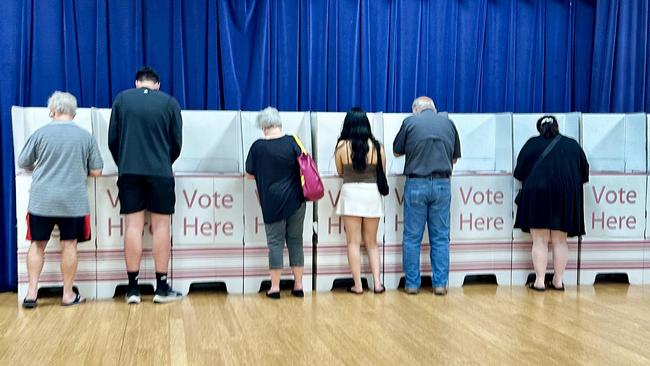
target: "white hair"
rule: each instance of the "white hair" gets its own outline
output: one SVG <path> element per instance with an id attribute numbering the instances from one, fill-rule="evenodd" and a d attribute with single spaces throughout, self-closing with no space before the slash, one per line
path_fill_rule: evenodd
<path id="1" fill-rule="evenodd" d="M 272 107 L 268 107 L 259 112 L 257 119 L 257 127 L 263 130 L 276 127 L 282 128 L 282 122 L 279 113 L 277 109 Z"/>
<path id="2" fill-rule="evenodd" d="M 77 106 L 77 101 L 74 95 L 66 92 L 56 91 L 49 97 L 47 105 L 48 109 L 53 113 L 66 114 L 73 116 L 76 114 Z"/>
<path id="3" fill-rule="evenodd" d="M 413 102 L 412 107 L 412 109 L 413 113 L 417 115 L 421 113 L 422 111 L 427 110 L 429 109 L 435 111 L 433 112 L 437 112 L 437 110 L 435 104 L 431 98 L 424 96 L 416 98 Z"/>

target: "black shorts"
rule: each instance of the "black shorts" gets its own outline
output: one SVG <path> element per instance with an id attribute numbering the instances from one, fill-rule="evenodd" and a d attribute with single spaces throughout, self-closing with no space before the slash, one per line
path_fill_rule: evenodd
<path id="1" fill-rule="evenodd" d="M 79 217 L 50 217 L 34 215 L 28 213 L 26 218 L 27 222 L 27 235 L 26 239 L 32 241 L 45 241 L 49 240 L 55 225 L 59 226 L 60 240 L 77 240 L 77 242 L 84 242 L 90 240 L 91 236 L 90 215 Z"/>
<path id="2" fill-rule="evenodd" d="M 138 212 L 143 210 L 147 210 L 153 213 L 170 215 L 174 213 L 175 200 L 176 202 L 174 177 L 164 177 L 150 176 L 130 175 L 127 174 L 119 176 L 117 183 L 119 191 L 118 195 L 121 207 L 120 214 L 128 214 Z"/>

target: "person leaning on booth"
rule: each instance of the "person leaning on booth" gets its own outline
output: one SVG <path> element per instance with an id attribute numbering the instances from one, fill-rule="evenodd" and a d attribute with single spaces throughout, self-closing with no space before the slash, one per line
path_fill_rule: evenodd
<path id="1" fill-rule="evenodd" d="M 160 78 L 156 71 L 144 65 L 135 75 L 135 88 L 126 90 L 117 95 L 112 106 L 108 137 L 108 143 L 111 154 L 118 167 L 119 177 L 117 183 L 119 191 L 120 213 L 126 215 L 126 232 L 124 236 L 125 258 L 128 280 L 126 300 L 130 304 L 138 304 L 141 300 L 138 284 L 138 278 L 142 254 L 142 239 L 146 209 L 151 213 L 151 224 L 153 232 L 153 252 L 156 277 L 156 289 L 153 300 L 155 304 L 181 300 L 182 294 L 171 289 L 167 281 L 167 276 L 171 246 L 171 217 L 175 208 L 175 183 L 172 167 L 173 162 L 179 157 L 182 145 L 182 119 L 180 107 L 175 98 L 159 90 L 160 86 Z"/>
<path id="2" fill-rule="evenodd" d="M 86 299 L 73 291 L 73 284 L 77 268 L 77 243 L 90 240 L 90 211 L 87 194 L 87 176 L 101 176 L 103 163 L 96 140 L 86 131 L 72 122 L 76 114 L 77 104 L 76 98 L 70 93 L 55 91 L 48 100 L 48 106 L 52 122 L 37 130 L 29 137 L 18 158 L 18 167 L 28 170 L 33 170 L 28 207 L 27 224 L 27 240 L 32 240 L 27 256 L 27 265 L 29 284 L 23 307 L 32 308 L 37 306 L 38 281 L 44 262 L 44 251 L 55 225 L 59 227 L 61 250 L 61 269 L 63 276 L 63 287 L 62 306 L 81 304 Z"/>
<path id="3" fill-rule="evenodd" d="M 405 275 L 405 291 L 410 294 L 417 294 L 421 285 L 420 268 L 420 251 L 425 225 L 428 225 L 430 245 L 430 256 L 432 267 L 432 283 L 435 295 L 445 295 L 447 291 L 449 268 L 449 254 L 450 212 L 451 195 L 450 178 L 454 164 L 461 156 L 460 141 L 455 125 L 445 114 L 437 113 L 434 102 L 429 97 L 420 97 L 415 99 L 412 105 L 413 115 L 405 119 L 393 143 L 394 156 L 406 155 L 404 173 L 406 180 L 404 190 L 403 268 Z"/>
<path id="4" fill-rule="evenodd" d="M 255 179 L 264 222 L 269 254 L 269 266 L 271 278 L 271 288 L 267 291 L 266 296 L 273 299 L 280 299 L 280 279 L 283 266 L 283 249 L 286 242 L 289 254 L 289 261 L 294 277 L 293 296 L 304 297 L 302 278 L 304 270 L 303 229 L 306 205 L 302 190 L 298 157 L 301 153 L 301 149 L 294 137 L 283 134 L 282 124 L 278 110 L 268 106 L 257 115 L 257 125 L 263 131 L 264 137 L 254 142 L 249 151 L 246 161 L 246 174 L 249 179 Z"/>
<path id="5" fill-rule="evenodd" d="M 537 129 L 541 135 L 529 139 L 521 149 L 513 176 L 522 183 L 522 188 L 516 197 L 517 211 L 514 227 L 530 233 L 532 237 L 532 257 L 536 276 L 535 281 L 527 284 L 530 289 L 543 291 L 547 288 L 554 290 L 564 291 L 563 275 L 566 267 L 568 256 L 567 238 L 585 234 L 584 213 L 583 186 L 589 179 L 589 166 L 584 151 L 576 141 L 560 134 L 556 118 L 552 116 L 544 116 L 537 121 Z M 554 275 L 552 281 L 545 282 L 548 246 L 549 239 L 553 245 L 553 259 Z"/>
<path id="6" fill-rule="evenodd" d="M 356 294 L 364 294 L 361 280 L 360 249 L 361 242 L 365 244 L 374 281 L 374 293 L 383 293 L 385 289 L 380 279 L 380 258 L 377 246 L 377 234 L 380 218 L 384 215 L 383 202 L 377 184 L 377 165 L 380 158 L 384 167 L 386 159 L 383 147 L 373 136 L 369 120 L 365 111 L 360 108 L 352 108 L 345 117 L 341 133 L 336 145 L 335 156 L 336 167 L 339 176 L 343 177 L 343 184 L 341 188 L 341 195 L 335 212 L 342 217 L 346 235 L 348 258 L 349 265 L 353 276 L 354 285 L 348 288 L 348 292 Z M 381 157 L 376 151 L 380 151 Z"/>

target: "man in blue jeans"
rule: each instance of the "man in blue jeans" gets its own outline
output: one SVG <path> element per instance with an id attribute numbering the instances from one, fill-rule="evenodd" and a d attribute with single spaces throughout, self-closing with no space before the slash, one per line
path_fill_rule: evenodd
<path id="1" fill-rule="evenodd" d="M 434 291 L 435 295 L 446 295 L 449 267 L 449 244 L 451 192 L 450 181 L 453 165 L 461 157 L 460 140 L 455 126 L 445 113 L 437 113 L 434 102 L 429 97 L 420 97 L 415 99 L 412 105 L 413 115 L 405 119 L 393 143 L 393 150 L 396 157 L 406 155 L 404 173 L 406 180 L 404 191 L 403 267 L 406 280 L 405 291 L 410 294 L 417 294 L 421 285 L 420 268 L 420 251 L 425 225 L 428 225 Z"/>

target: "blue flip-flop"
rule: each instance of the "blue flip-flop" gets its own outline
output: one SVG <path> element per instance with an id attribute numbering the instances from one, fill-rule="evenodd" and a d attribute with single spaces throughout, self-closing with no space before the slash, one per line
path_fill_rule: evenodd
<path id="1" fill-rule="evenodd" d="M 23 308 L 30 309 L 37 307 L 37 298 L 31 299 L 24 298 L 22 305 Z"/>
<path id="2" fill-rule="evenodd" d="M 60 305 L 65 306 L 69 306 L 78 305 L 83 303 L 86 302 L 86 299 L 82 297 L 78 294 L 77 293 L 75 299 L 71 302 L 67 303 L 63 303 Z"/>

